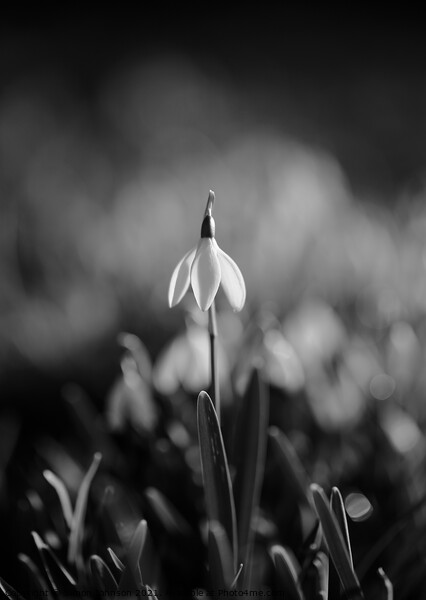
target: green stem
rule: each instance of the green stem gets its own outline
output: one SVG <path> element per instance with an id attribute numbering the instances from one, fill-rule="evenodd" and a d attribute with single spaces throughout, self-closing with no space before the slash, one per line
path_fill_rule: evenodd
<path id="1" fill-rule="evenodd" d="M 211 385 L 213 400 L 219 422 L 221 422 L 220 399 L 219 381 L 217 359 L 217 327 L 215 303 L 214 300 L 208 312 L 209 317 L 208 324 L 208 328 L 210 340 L 210 353 L 211 375 Z"/>

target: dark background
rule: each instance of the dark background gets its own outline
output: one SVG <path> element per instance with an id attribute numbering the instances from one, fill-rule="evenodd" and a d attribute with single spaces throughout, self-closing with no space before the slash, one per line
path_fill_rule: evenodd
<path id="1" fill-rule="evenodd" d="M 62 78 L 86 103 L 96 95 L 102 82 L 113 72 L 129 63 L 161 57 L 182 56 L 204 71 L 234 86 L 244 95 L 243 108 L 255 111 L 257 117 L 286 132 L 323 145 L 337 155 L 355 186 L 374 186 L 381 192 L 390 192 L 423 167 L 424 146 L 425 46 L 420 17 L 400 11 L 372 11 L 314 9 L 308 5 L 298 7 L 292 4 L 267 8 L 230 8 L 223 10 L 193 10 L 164 7 L 103 7 L 95 10 L 74 3 L 67 6 L 30 9 L 6 13 L 0 24 L 2 49 L 1 62 L 2 87 L 29 73 L 36 77 Z"/>

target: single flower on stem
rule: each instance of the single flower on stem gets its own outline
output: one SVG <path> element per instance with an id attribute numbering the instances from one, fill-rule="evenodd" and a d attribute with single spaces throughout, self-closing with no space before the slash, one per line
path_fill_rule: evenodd
<path id="1" fill-rule="evenodd" d="M 209 317 L 208 328 L 210 340 L 211 387 L 217 415 L 220 423 L 220 403 L 219 380 L 217 365 L 217 330 L 215 304 L 214 300 L 220 284 L 221 284 L 234 311 L 240 311 L 244 306 L 246 295 L 245 283 L 239 267 L 227 254 L 220 249 L 215 239 L 215 223 L 211 213 L 215 197 L 214 193 L 210 191 L 201 228 L 201 238 L 197 246 L 188 252 L 181 260 L 176 267 L 171 278 L 168 299 L 171 308 L 180 302 L 191 284 L 197 304 L 203 312 L 208 310 Z"/>
<path id="2" fill-rule="evenodd" d="M 218 245 L 215 239 L 215 223 L 211 213 L 214 200 L 214 193 L 210 191 L 206 209 L 201 229 L 201 238 L 198 245 L 185 254 L 174 270 L 170 281 L 168 298 L 170 307 L 174 307 L 181 301 L 191 284 L 197 304 L 202 311 L 206 311 L 211 307 L 221 283 L 228 300 L 235 311 L 240 311 L 244 306 L 246 295 L 245 283 L 239 268 L 232 258 L 225 253 Z"/>

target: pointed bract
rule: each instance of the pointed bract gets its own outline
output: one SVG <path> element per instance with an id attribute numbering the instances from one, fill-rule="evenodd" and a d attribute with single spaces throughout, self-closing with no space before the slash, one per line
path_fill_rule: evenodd
<path id="1" fill-rule="evenodd" d="M 221 270 L 216 248 L 212 238 L 202 238 L 198 244 L 197 251 L 191 269 L 190 279 L 196 301 L 202 311 L 205 311 L 209 309 L 216 295 L 221 279 Z"/>
<path id="2" fill-rule="evenodd" d="M 246 295 L 245 283 L 241 272 L 239 268 L 232 258 L 219 248 L 215 240 L 212 241 L 216 244 L 217 253 L 221 269 L 221 283 L 230 304 L 234 311 L 240 311 L 244 306 Z"/>
<path id="3" fill-rule="evenodd" d="M 188 252 L 187 252 L 174 269 L 169 286 L 168 299 L 170 309 L 180 302 L 188 289 L 190 282 L 190 275 L 192 263 L 193 263 L 197 248 L 195 247 Z"/>

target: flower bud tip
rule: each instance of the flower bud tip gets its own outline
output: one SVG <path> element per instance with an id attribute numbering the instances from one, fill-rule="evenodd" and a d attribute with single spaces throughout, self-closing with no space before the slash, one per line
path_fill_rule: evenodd
<path id="1" fill-rule="evenodd" d="M 215 199 L 215 195 L 213 191 L 211 190 L 210 189 L 205 212 L 205 216 L 211 216 L 211 214 L 213 206 Z"/>

